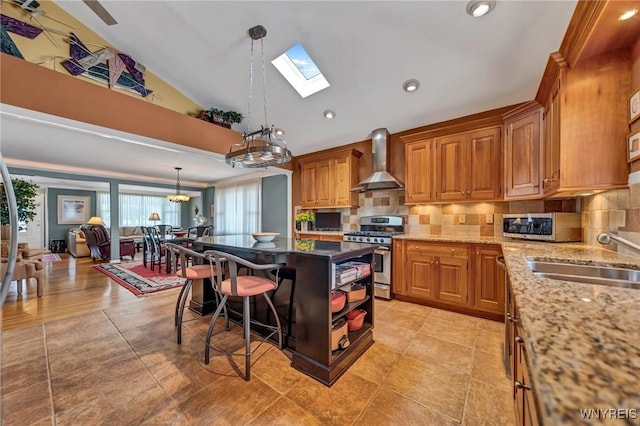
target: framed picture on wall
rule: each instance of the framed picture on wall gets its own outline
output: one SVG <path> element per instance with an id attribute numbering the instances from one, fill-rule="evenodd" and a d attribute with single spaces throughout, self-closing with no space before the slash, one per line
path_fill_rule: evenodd
<path id="1" fill-rule="evenodd" d="M 630 96 L 629 101 L 629 123 L 632 123 L 640 117 L 640 89 L 638 89 Z"/>
<path id="2" fill-rule="evenodd" d="M 58 195 L 57 200 L 57 224 L 82 224 L 88 222 L 90 215 L 90 197 L 65 195 Z"/>
<path id="3" fill-rule="evenodd" d="M 640 131 L 628 135 L 628 162 L 631 162 L 639 158 L 640 158 Z"/>

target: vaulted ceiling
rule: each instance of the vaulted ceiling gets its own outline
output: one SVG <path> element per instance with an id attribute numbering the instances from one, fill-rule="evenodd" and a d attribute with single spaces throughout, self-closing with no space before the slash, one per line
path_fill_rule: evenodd
<path id="1" fill-rule="evenodd" d="M 465 12 L 466 1 L 122 1 L 102 0 L 102 4 L 118 23 L 109 27 L 82 2 L 57 0 L 57 4 L 118 49 L 128 53 L 165 81 L 201 106 L 239 111 L 247 116 L 250 40 L 246 30 L 258 24 L 264 25 L 269 33 L 264 40 L 268 111 L 268 123 L 284 129 L 287 142 L 294 156 L 367 139 L 374 128 L 385 127 L 392 133 L 534 99 L 549 53 L 558 50 L 575 6 L 575 1 L 499 1 L 491 13 L 481 18 L 473 18 Z M 40 149 L 29 132 L 44 131 L 33 124 L 25 126 L 3 115 L 2 150 L 7 158 L 80 166 L 67 157 L 78 149 L 76 138 L 60 134 L 56 157 Z M 302 43 L 332 86 L 303 100 L 269 62 L 297 43 Z M 117 172 L 155 179 L 173 179 L 176 153 L 138 145 L 125 147 L 137 155 L 121 157 Z M 181 177 L 187 181 L 209 183 L 238 173 L 221 162 L 201 153 L 184 152 L 190 160 Z M 263 120 L 261 72 L 256 68 L 252 117 L 254 127 Z M 84 155 L 82 167 L 107 173 L 112 169 L 113 159 L 108 156 Z M 82 136 L 82 149 L 91 152 L 105 142 L 85 132 Z M 403 81 L 417 78 L 421 84 L 418 91 L 409 94 L 402 90 Z M 325 109 L 335 110 L 336 118 L 327 121 L 322 114 Z M 149 161 L 141 168 L 139 155 L 146 155 Z M 245 122 L 237 130 L 245 130 Z M 259 62 L 259 48 L 255 60 Z"/>

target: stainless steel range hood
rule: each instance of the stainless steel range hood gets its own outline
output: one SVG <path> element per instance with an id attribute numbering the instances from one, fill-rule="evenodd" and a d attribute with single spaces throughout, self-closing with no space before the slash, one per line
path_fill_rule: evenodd
<path id="1" fill-rule="evenodd" d="M 362 192 L 376 190 L 403 189 L 404 185 L 396 179 L 387 171 L 388 161 L 388 141 L 389 133 L 386 128 L 380 128 L 372 131 L 372 146 L 373 168 L 373 173 L 363 180 L 350 191 Z"/>

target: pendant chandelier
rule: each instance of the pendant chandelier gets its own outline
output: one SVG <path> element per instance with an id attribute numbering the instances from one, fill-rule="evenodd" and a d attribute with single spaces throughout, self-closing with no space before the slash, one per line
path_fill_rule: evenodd
<path id="1" fill-rule="evenodd" d="M 233 167 L 248 168 L 260 168 L 288 162 L 291 158 L 291 153 L 283 139 L 279 138 L 274 125 L 269 126 L 267 118 L 267 105 L 266 82 L 263 38 L 267 35 L 266 27 L 259 25 L 248 30 L 251 41 L 249 93 L 247 124 L 247 129 L 243 134 L 242 143 L 231 145 L 229 153 L 225 156 L 226 162 Z M 255 40 L 260 40 L 261 48 L 262 74 L 264 105 L 264 124 L 257 130 L 251 130 L 251 117 L 253 86 L 253 48 Z"/>
<path id="2" fill-rule="evenodd" d="M 179 173 L 182 168 L 180 167 L 175 167 L 176 172 L 177 170 L 176 192 L 175 194 L 167 195 L 167 199 L 172 202 L 182 203 L 183 202 L 188 202 L 191 198 L 187 195 L 183 195 L 181 194 L 180 183 Z"/>

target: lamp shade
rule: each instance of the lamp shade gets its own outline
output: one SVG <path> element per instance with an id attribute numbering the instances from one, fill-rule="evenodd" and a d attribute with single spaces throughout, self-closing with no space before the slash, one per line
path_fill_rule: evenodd
<path id="1" fill-rule="evenodd" d="M 155 212 L 151 213 L 148 220 L 151 221 L 159 221 L 161 220 L 159 214 Z"/>
<path id="2" fill-rule="evenodd" d="M 92 225 L 104 225 L 104 223 L 101 217 L 97 216 L 92 216 L 94 217 L 91 217 L 87 223 L 87 224 Z"/>

